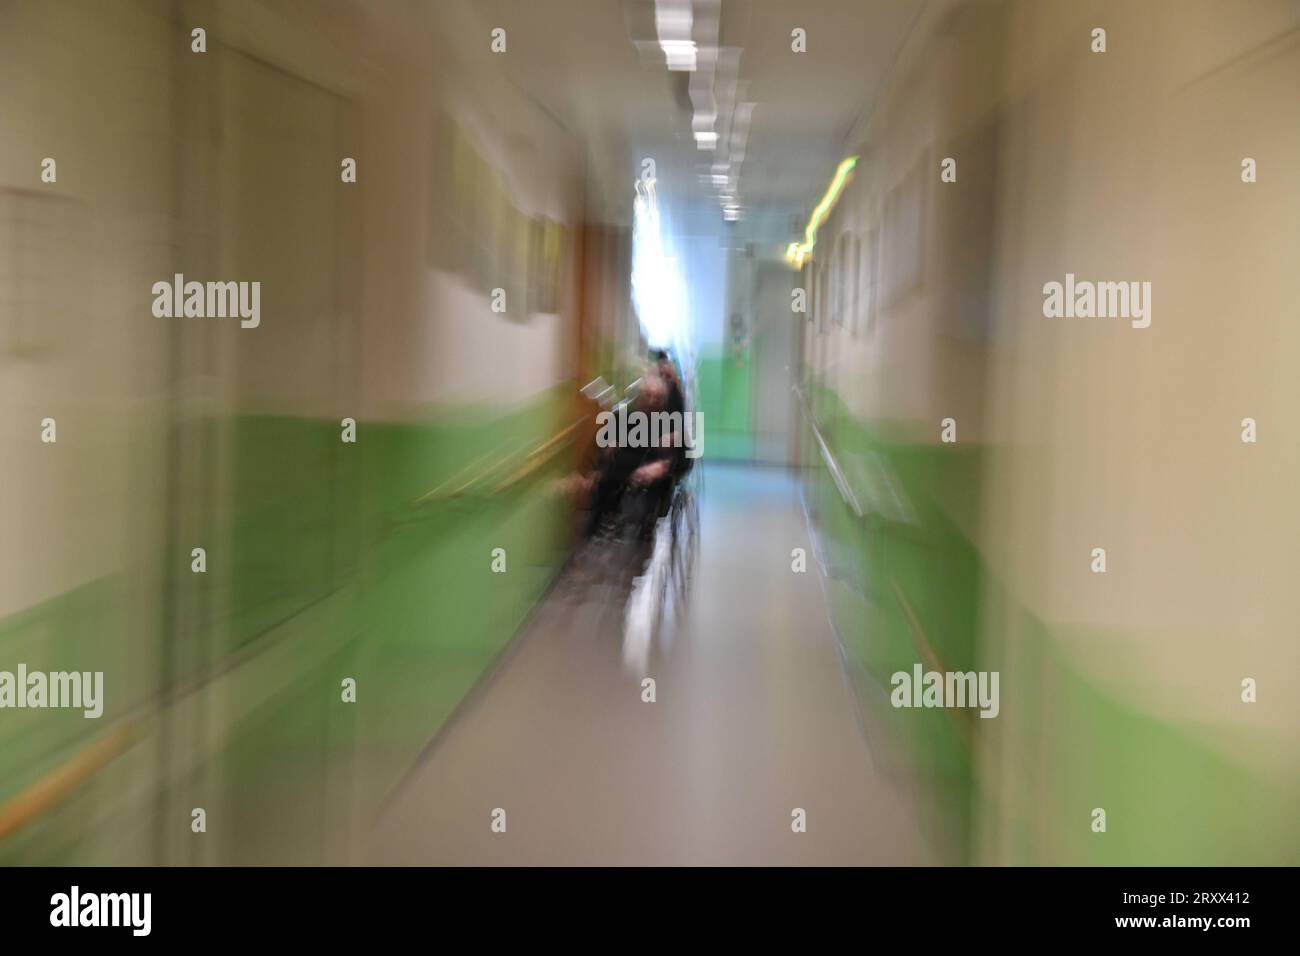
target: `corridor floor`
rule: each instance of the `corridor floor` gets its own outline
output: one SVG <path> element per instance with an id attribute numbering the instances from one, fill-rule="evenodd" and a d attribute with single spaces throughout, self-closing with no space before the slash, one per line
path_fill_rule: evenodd
<path id="1" fill-rule="evenodd" d="M 858 717 L 831 628 L 795 478 L 783 469 L 711 465 L 704 474 L 698 555 L 691 591 L 679 623 L 667 620 L 644 665 L 628 666 L 620 609 L 608 607 L 610 590 L 559 582 L 497 669 L 456 714 L 389 802 L 369 839 L 368 862 L 384 864 L 648 864 L 901 864 L 934 862 L 904 787 L 878 770 Z M 790 552 L 798 546 L 808 553 L 808 573 L 793 573 Z M 656 702 L 642 702 L 642 676 L 655 679 Z M 792 831 L 794 809 L 806 811 L 806 833 Z M 492 829 L 496 810 L 504 811 L 505 833 Z"/>

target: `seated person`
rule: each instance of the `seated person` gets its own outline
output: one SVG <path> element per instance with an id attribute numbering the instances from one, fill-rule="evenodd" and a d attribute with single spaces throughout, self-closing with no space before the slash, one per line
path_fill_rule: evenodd
<path id="1" fill-rule="evenodd" d="M 681 435 L 674 434 L 659 443 L 658 447 L 615 447 L 603 449 L 591 501 L 591 512 L 587 527 L 588 536 L 594 534 L 607 517 L 625 515 L 644 540 L 653 533 L 655 519 L 666 512 L 685 451 Z M 680 389 L 656 367 L 652 366 L 645 374 L 632 410 L 649 414 L 667 411 L 674 392 L 680 396 Z"/>

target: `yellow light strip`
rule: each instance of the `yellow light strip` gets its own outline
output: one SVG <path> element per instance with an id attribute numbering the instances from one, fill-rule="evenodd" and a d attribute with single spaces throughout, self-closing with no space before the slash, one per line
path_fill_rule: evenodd
<path id="1" fill-rule="evenodd" d="M 796 269 L 802 268 L 805 261 L 810 258 L 816 241 L 817 230 L 836 203 L 845 185 L 847 178 L 858 162 L 858 156 L 850 156 L 840 163 L 829 187 L 822 199 L 813 211 L 805 231 L 805 241 L 801 243 L 793 242 L 786 248 L 785 259 Z"/>

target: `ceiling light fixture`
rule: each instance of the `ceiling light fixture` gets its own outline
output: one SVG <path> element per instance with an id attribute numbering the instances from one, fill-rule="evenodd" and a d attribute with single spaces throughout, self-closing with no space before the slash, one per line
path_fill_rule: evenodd
<path id="1" fill-rule="evenodd" d="M 696 44 L 692 38 L 693 12 L 690 0 L 656 0 L 655 9 L 656 33 L 670 71 L 694 71 L 696 67 Z"/>
<path id="2" fill-rule="evenodd" d="M 661 42 L 660 46 L 665 55 L 668 71 L 694 71 L 696 67 L 696 46 L 694 42 L 688 40 L 680 41 L 675 40 Z"/>

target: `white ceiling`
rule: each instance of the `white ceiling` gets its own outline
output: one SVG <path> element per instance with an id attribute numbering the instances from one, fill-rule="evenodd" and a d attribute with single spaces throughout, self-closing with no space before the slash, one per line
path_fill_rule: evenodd
<path id="1" fill-rule="evenodd" d="M 495 62 L 518 88 L 541 104 L 586 145 L 591 164 L 588 174 L 596 214 L 619 220 L 631 210 L 632 182 L 643 156 L 655 157 L 662 200 L 681 207 L 720 213 L 713 188 L 704 178 L 714 154 L 696 149 L 691 129 L 692 108 L 686 88 L 690 73 L 668 71 L 661 55 L 639 52 L 633 38 L 654 41 L 653 3 L 646 0 L 474 0 L 471 8 L 486 32 L 497 25 L 507 30 L 508 51 Z M 739 50 L 738 99 L 756 103 L 737 192 L 748 212 L 803 211 L 818 200 L 846 148 L 845 138 L 872 102 L 924 0 L 721 0 L 718 45 Z M 791 52 L 791 31 L 798 26 L 806 31 L 807 53 Z"/>

